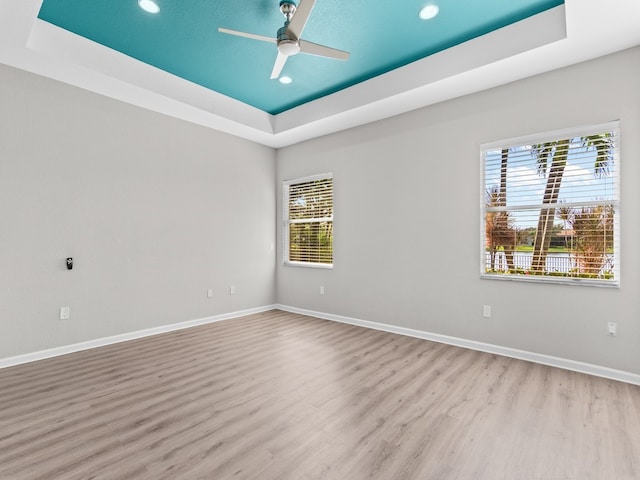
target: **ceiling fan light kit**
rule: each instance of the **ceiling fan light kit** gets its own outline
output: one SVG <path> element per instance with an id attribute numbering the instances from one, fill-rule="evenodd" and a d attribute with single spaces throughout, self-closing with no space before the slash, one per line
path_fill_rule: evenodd
<path id="1" fill-rule="evenodd" d="M 219 32 L 276 44 L 278 52 L 270 78 L 275 79 L 279 77 L 288 58 L 301 52 L 307 54 L 342 60 L 348 59 L 350 53 L 322 45 L 302 40 L 301 36 L 316 0 L 301 0 L 298 6 L 292 0 L 280 0 L 279 9 L 285 17 L 285 25 L 278 30 L 275 38 L 227 29 L 222 27 L 218 28 Z"/>
<path id="2" fill-rule="evenodd" d="M 284 39 L 278 41 L 277 47 L 280 54 L 287 56 L 291 56 L 295 55 L 300 52 L 300 46 L 298 42 L 290 39 Z"/>

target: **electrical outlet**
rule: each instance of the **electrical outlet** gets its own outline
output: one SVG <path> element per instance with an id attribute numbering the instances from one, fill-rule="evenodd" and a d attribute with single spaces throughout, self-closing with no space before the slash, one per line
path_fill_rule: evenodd
<path id="1" fill-rule="evenodd" d="M 613 336 L 617 336 L 617 323 L 613 322 L 609 322 L 608 321 L 607 326 L 608 335 Z"/>
<path id="2" fill-rule="evenodd" d="M 230 288 L 229 293 L 230 291 L 230 295 L 232 295 L 236 294 L 236 287 L 233 285 L 231 285 Z"/>
<path id="3" fill-rule="evenodd" d="M 492 317 L 491 316 L 491 306 L 487 305 L 484 305 L 483 308 L 483 317 L 488 318 Z"/>
<path id="4" fill-rule="evenodd" d="M 213 289 L 208 289 L 207 292 L 207 296 L 208 298 L 212 298 L 213 296 Z"/>
<path id="5" fill-rule="evenodd" d="M 70 307 L 68 306 L 62 306 L 64 307 L 60 307 L 60 311 L 59 316 L 60 320 L 66 320 L 70 319 Z"/>
<path id="6" fill-rule="evenodd" d="M 318 292 L 322 295 L 326 294 L 325 293 L 325 291 L 324 286 L 320 286 L 320 291 Z"/>

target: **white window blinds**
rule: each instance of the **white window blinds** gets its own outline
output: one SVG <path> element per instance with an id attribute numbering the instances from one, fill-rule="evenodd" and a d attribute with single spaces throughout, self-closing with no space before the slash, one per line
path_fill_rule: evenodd
<path id="1" fill-rule="evenodd" d="M 283 187 L 285 212 L 285 262 L 318 266 L 331 266 L 333 262 L 333 178 L 332 174 L 324 174 L 297 180 L 284 181 Z"/>
<path id="2" fill-rule="evenodd" d="M 619 285 L 619 130 L 617 121 L 611 123 L 550 133 L 486 145 L 482 149 L 483 176 L 481 263 L 482 276 L 491 278 L 528 279 L 590 284 Z"/>

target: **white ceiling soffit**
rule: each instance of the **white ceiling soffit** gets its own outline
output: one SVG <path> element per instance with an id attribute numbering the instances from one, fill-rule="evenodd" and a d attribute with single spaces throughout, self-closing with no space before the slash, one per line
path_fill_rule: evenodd
<path id="1" fill-rule="evenodd" d="M 276 148 L 385 118 L 417 108 L 478 91 L 631 47 L 640 44 L 640 0 L 566 0 L 565 6 L 561 6 L 349 88 L 274 116 L 257 109 L 184 80 L 37 19 L 42 0 L 0 0 L 0 62 L 45 76 L 145 108 L 238 136 Z"/>

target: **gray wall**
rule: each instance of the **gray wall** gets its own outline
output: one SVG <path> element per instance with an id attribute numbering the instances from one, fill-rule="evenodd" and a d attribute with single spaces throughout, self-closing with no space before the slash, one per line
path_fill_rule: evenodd
<path id="1" fill-rule="evenodd" d="M 627 51 L 412 112 L 394 118 L 289 147 L 277 152 L 277 181 L 333 171 L 335 195 L 335 265 L 333 271 L 282 266 L 279 248 L 277 280 L 278 302 L 284 305 L 415 329 L 640 373 L 640 220 L 640 161 L 640 47 Z M 620 289 L 483 280 L 479 279 L 480 191 L 480 147 L 482 143 L 561 128 L 616 120 L 621 120 L 621 152 L 622 284 Z M 618 337 L 606 335 L 606 321 L 618 322 Z M 491 305 L 494 313 L 490 319 L 482 318 L 482 305 Z M 281 196 L 279 188 L 278 222 L 281 226 Z M 325 295 L 319 295 L 319 285 L 325 286 Z"/>
<path id="2" fill-rule="evenodd" d="M 0 358 L 275 303 L 275 152 L 269 148 L 154 113 L 2 65 L 0 70 Z M 58 320 L 60 306 L 71 306 L 71 320 Z M 65 265 L 65 257 L 74 256 L 76 268 L 67 272 Z M 237 286 L 237 295 L 229 296 L 229 284 Z M 207 288 L 214 288 L 214 298 L 206 298 Z"/>
<path id="3" fill-rule="evenodd" d="M 280 150 L 274 150 L 0 65 L 0 358 L 274 303 L 443 334 L 640 373 L 640 254 L 636 247 L 639 239 L 640 119 L 640 47 L 635 49 Z M 485 142 L 554 129 L 607 121 L 621 119 L 622 221 L 622 287 L 616 289 L 479 280 L 479 145 Z M 325 270 L 281 266 L 281 226 L 280 181 L 330 171 L 335 174 L 335 269 Z M 606 336 L 606 321 L 618 321 L 619 337 Z M 58 321 L 58 308 L 71 305 L 71 320 Z M 64 258 L 73 255 L 77 265 L 71 273 L 65 269 Z M 481 316 L 484 303 L 494 307 L 490 320 Z M 229 284 L 237 285 L 237 295 L 228 295 Z M 214 288 L 214 298 L 206 298 L 206 289 Z"/>

